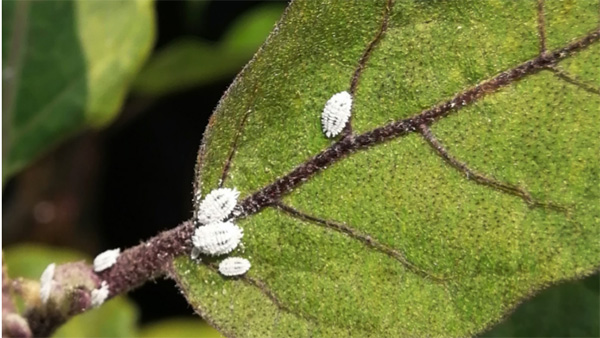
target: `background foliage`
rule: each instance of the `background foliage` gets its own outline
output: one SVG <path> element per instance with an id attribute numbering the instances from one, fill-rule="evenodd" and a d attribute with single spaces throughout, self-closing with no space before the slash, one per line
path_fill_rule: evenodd
<path id="1" fill-rule="evenodd" d="M 49 261 L 85 256 L 65 251 L 66 247 L 76 248 L 90 255 L 111 247 L 127 247 L 189 217 L 193 162 L 204 126 L 221 93 L 262 42 L 285 6 L 280 3 L 234 3 L 222 4 L 205 2 L 155 3 L 147 1 L 80 1 L 76 2 L 34 2 L 19 10 L 19 2 L 3 2 L 3 203 L 3 246 L 11 275 L 37 278 Z M 158 286 L 151 284 L 132 294 L 142 311 L 125 298 L 110 302 L 105 307 L 81 316 L 57 332 L 57 336 L 168 336 L 184 336 L 188 327 L 191 336 L 215 335 L 191 316 L 192 311 L 180 297 L 171 282 L 159 281 Z M 485 334 L 489 336 L 598 336 L 598 275 L 550 289 L 521 306 L 506 322 Z M 434 90 L 430 95 L 413 89 L 419 84 L 452 83 L 460 78 L 474 81 L 511 62 L 499 58 L 493 70 L 474 64 L 445 65 L 450 73 L 439 72 L 423 76 L 410 73 L 410 62 L 417 62 L 416 53 L 393 65 L 416 81 L 399 93 L 393 92 L 397 84 L 378 82 L 385 89 L 379 102 L 361 102 L 365 110 L 373 109 L 369 105 L 393 102 L 402 105 L 398 111 L 410 112 L 415 107 L 426 106 L 444 94 Z M 319 81 L 321 94 L 302 93 L 312 102 L 296 102 L 295 107 L 311 106 L 316 113 L 330 92 L 337 90 L 336 79 L 323 69 Z M 578 32 L 563 32 L 562 16 L 549 20 L 549 42 L 551 49 Z M 435 36 L 437 26 L 417 24 L 414 37 L 404 31 L 394 36 L 414 42 L 417 36 Z M 528 21 L 503 35 L 521 40 L 536 24 Z M 139 315 L 143 323 L 174 314 L 185 316 L 191 320 L 171 319 L 138 328 Z M 445 9 L 432 7 L 430 12 L 414 12 L 413 22 L 424 16 L 438 18 Z M 386 114 L 356 123 L 361 129 L 388 119 Z M 327 61 L 325 67 L 339 68 L 340 84 L 347 83 L 345 66 Z M 11 247 L 26 241 L 59 245 L 60 249 L 30 246 Z M 507 51 L 497 51 L 490 38 L 483 36 L 479 40 L 501 57 Z M 451 41 L 439 46 L 441 52 L 461 53 Z M 584 67 L 586 62 L 575 60 L 565 65 L 573 69 Z M 106 319 L 112 313 L 123 313 L 124 322 Z M 584 9 L 572 15 L 584 22 L 589 9 Z M 286 47 L 292 50 L 304 40 L 297 36 Z M 475 26 L 489 25 L 490 29 L 509 29 L 479 21 Z M 314 150 L 327 143 L 315 137 Z M 463 69 L 465 74 L 452 74 L 454 67 Z M 356 14 L 356 18 L 370 15 L 367 10 Z M 315 58 L 316 49 L 308 52 L 308 59 Z M 367 78 L 362 86 L 374 88 Z M 406 98 L 402 102 L 395 99 L 399 94 Z M 166 313 L 153 312 L 162 306 Z M 157 307 L 156 299 L 166 300 Z M 516 42 L 507 38 L 506 46 Z"/>

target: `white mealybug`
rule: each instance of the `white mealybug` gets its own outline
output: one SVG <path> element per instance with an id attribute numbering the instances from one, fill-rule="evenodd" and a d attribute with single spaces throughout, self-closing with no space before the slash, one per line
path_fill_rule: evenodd
<path id="1" fill-rule="evenodd" d="M 43 304 L 47 303 L 49 298 L 52 287 L 54 283 L 53 278 L 54 278 L 55 268 L 56 267 L 55 263 L 51 263 L 53 264 L 49 264 L 43 272 L 40 279 L 40 298 Z"/>
<path id="2" fill-rule="evenodd" d="M 222 275 L 227 276 L 236 276 L 244 274 L 250 269 L 251 265 L 247 259 L 238 257 L 230 257 L 223 260 L 219 265 L 219 271 Z"/>
<path id="3" fill-rule="evenodd" d="M 323 131 L 327 137 L 333 137 L 340 133 L 343 130 L 349 119 L 351 114 L 352 101 L 352 97 L 348 92 L 344 91 L 332 96 L 325 105 L 322 115 L 322 121 Z"/>
<path id="4" fill-rule="evenodd" d="M 237 247 L 243 235 L 243 230 L 237 226 L 230 222 L 219 222 L 215 223 L 211 223 L 207 225 L 198 227 L 192 237 L 193 244 L 202 253 L 215 256 L 229 253 Z"/>
<path id="5" fill-rule="evenodd" d="M 208 224 L 214 222 L 225 220 L 231 213 L 236 206 L 239 193 L 236 189 L 221 188 L 211 191 L 200 204 L 198 208 L 197 221 L 202 224 Z"/>
<path id="6" fill-rule="evenodd" d="M 102 281 L 101 284 L 100 288 L 92 290 L 91 293 L 91 306 L 94 308 L 98 307 L 103 304 L 106 299 L 108 298 L 109 292 L 109 287 L 106 281 Z"/>
<path id="7" fill-rule="evenodd" d="M 107 250 L 103 252 L 96 256 L 93 263 L 94 269 L 95 272 L 99 272 L 109 268 L 115 264 L 120 253 L 120 248 L 111 250 Z"/>

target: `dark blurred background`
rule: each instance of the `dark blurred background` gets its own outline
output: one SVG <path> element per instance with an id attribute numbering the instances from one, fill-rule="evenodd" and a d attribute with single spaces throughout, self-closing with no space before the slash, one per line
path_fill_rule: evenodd
<path id="1" fill-rule="evenodd" d="M 182 90 L 157 98 L 130 96 L 116 121 L 105 129 L 98 131 L 89 130 L 67 141 L 9 181 L 4 189 L 3 204 L 3 248 L 17 243 L 32 242 L 76 249 L 92 257 L 104 250 L 117 247 L 126 248 L 190 218 L 193 174 L 196 154 L 208 119 L 220 98 L 245 61 L 234 71 L 206 84 Z M 241 16 L 264 5 L 273 5 L 282 10 L 286 4 L 261 1 L 213 1 L 207 2 L 157 1 L 155 5 L 157 17 L 157 40 L 154 48 L 158 51 L 182 37 L 197 37 L 208 42 L 217 43 L 230 26 Z M 148 322 L 167 316 L 193 316 L 193 311 L 170 280 L 159 279 L 154 283 L 149 283 L 129 295 L 141 308 L 141 322 Z"/>

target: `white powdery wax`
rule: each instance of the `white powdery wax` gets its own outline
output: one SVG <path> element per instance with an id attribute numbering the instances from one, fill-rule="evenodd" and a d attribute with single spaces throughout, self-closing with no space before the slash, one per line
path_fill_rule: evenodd
<path id="1" fill-rule="evenodd" d="M 102 281 L 101 284 L 100 288 L 92 290 L 91 293 L 91 306 L 94 308 L 98 307 L 103 304 L 106 299 L 108 298 L 109 292 L 109 287 L 106 281 Z"/>
<path id="2" fill-rule="evenodd" d="M 333 137 L 339 134 L 343 130 L 351 115 L 352 101 L 352 97 L 347 91 L 343 91 L 332 96 L 326 103 L 321 117 L 323 130 L 327 137 Z"/>
<path id="3" fill-rule="evenodd" d="M 219 271 L 222 275 L 227 276 L 238 276 L 244 274 L 249 270 L 251 266 L 250 262 L 246 259 L 238 257 L 230 257 L 223 260 L 219 265 Z"/>
<path id="4" fill-rule="evenodd" d="M 53 278 L 54 278 L 55 268 L 56 267 L 55 263 L 51 263 L 53 264 L 49 264 L 43 272 L 40 279 L 40 298 L 43 304 L 46 304 L 49 298 L 52 287 L 54 283 Z"/>
<path id="5" fill-rule="evenodd" d="M 239 193 L 236 189 L 224 188 L 220 188 L 211 191 L 200 204 L 197 211 L 197 221 L 201 224 L 208 224 L 213 222 L 222 221 L 226 219 L 231 214 L 237 203 L 237 198 L 239 197 Z"/>
<path id="6" fill-rule="evenodd" d="M 107 250 L 96 256 L 93 263 L 95 272 L 99 272 L 109 268 L 113 266 L 116 262 L 120 254 L 120 250 L 118 247 L 117 249 Z"/>
<path id="7" fill-rule="evenodd" d="M 229 253 L 237 247 L 243 236 L 243 230 L 237 226 L 230 222 L 218 222 L 198 227 L 192 237 L 193 245 L 202 253 L 215 256 Z"/>

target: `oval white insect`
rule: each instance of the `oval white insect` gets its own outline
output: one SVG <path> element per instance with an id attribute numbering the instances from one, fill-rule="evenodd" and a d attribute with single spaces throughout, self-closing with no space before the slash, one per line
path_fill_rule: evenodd
<path id="1" fill-rule="evenodd" d="M 113 266 L 116 262 L 120 254 L 120 250 L 118 247 L 117 249 L 107 250 L 103 252 L 96 256 L 93 263 L 95 272 L 99 272 L 109 268 Z"/>
<path id="2" fill-rule="evenodd" d="M 43 304 L 47 303 L 48 299 L 49 299 L 50 293 L 54 283 L 54 279 L 55 267 L 56 267 L 55 263 L 50 263 L 43 272 L 40 279 L 40 298 Z"/>
<path id="3" fill-rule="evenodd" d="M 238 276 L 246 273 L 250 269 L 251 265 L 247 259 L 238 257 L 230 257 L 223 260 L 219 265 L 219 271 L 222 275 L 227 276 Z"/>
<path id="4" fill-rule="evenodd" d="M 325 105 L 321 119 L 323 130 L 327 137 L 334 137 L 342 131 L 347 123 L 351 115 L 352 97 L 347 91 L 343 91 L 332 96 Z"/>
<path id="5" fill-rule="evenodd" d="M 109 287 L 106 281 L 102 281 L 101 284 L 100 288 L 92 290 L 91 293 L 91 306 L 94 308 L 98 307 L 103 304 L 106 299 L 108 298 L 109 292 Z"/>
<path id="6" fill-rule="evenodd" d="M 198 227 L 192 237 L 192 241 L 195 247 L 202 253 L 215 256 L 229 253 L 237 247 L 243 235 L 243 230 L 239 227 L 230 222 L 219 222 L 217 223 L 211 223 L 207 225 Z"/>
<path id="7" fill-rule="evenodd" d="M 234 187 L 233 189 L 227 188 L 220 188 L 211 191 L 198 206 L 197 221 L 201 224 L 208 224 L 213 222 L 222 221 L 228 217 L 236 206 L 239 193 Z"/>

